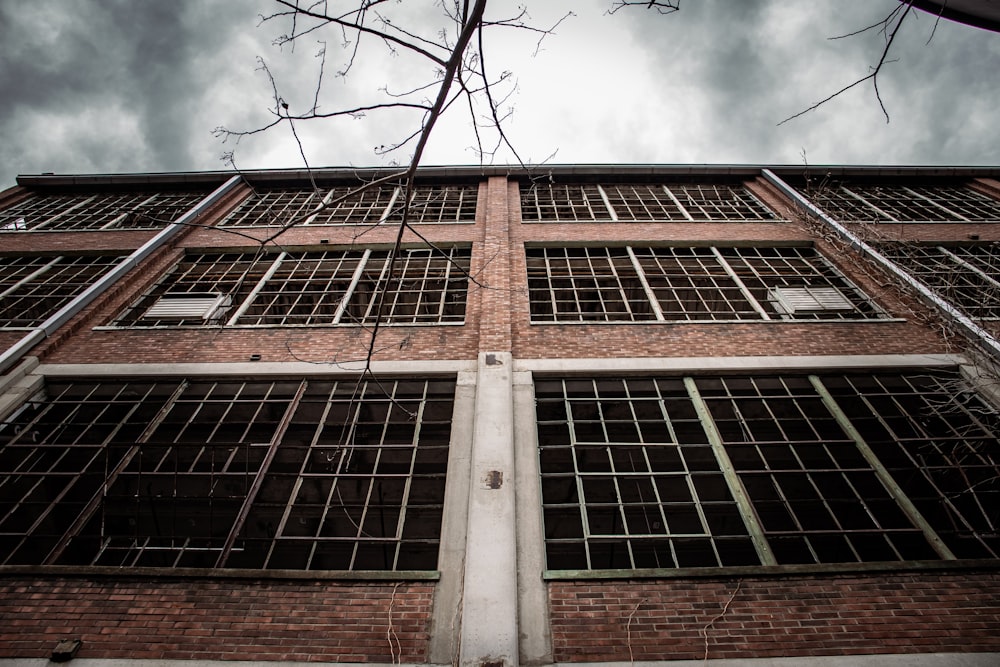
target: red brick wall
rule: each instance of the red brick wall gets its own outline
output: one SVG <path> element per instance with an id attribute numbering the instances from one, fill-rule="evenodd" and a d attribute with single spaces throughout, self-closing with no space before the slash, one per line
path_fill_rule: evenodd
<path id="1" fill-rule="evenodd" d="M 211 580 L 172 580 L 156 581 L 47 578 L 0 580 L 0 657 L 47 657 L 61 638 L 80 638 L 83 642 L 78 658 L 282 660 L 337 662 L 426 662 L 433 583 L 373 583 Z"/>
<path id="2" fill-rule="evenodd" d="M 938 335 L 920 323 L 924 318 L 913 317 L 914 310 L 925 315 L 926 309 L 894 292 L 883 289 L 884 277 L 862 273 L 853 263 L 840 261 L 841 251 L 820 240 L 816 247 L 895 318 L 908 318 L 907 322 L 800 323 L 774 322 L 688 324 L 682 323 L 582 324 L 529 324 L 529 302 L 526 288 L 525 243 L 649 243 L 747 240 L 768 243 L 816 241 L 806 225 L 801 220 L 773 223 L 619 223 L 593 224 L 521 223 L 517 188 L 511 187 L 511 304 L 514 358 L 561 358 L 734 356 L 890 354 L 942 353 L 948 350 Z M 792 217 L 792 209 L 765 184 L 748 183 L 757 195 L 784 214 Z"/>
<path id="3" fill-rule="evenodd" d="M 958 652 L 1000 651 L 1000 573 L 994 572 L 918 573 L 698 580 L 684 579 L 612 582 L 549 582 L 554 661 L 698 660 L 709 659 L 879 653 Z"/>

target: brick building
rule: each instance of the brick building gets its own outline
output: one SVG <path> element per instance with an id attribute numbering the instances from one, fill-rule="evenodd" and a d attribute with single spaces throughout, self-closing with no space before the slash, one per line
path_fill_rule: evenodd
<path id="1" fill-rule="evenodd" d="M 719 664 L 911 665 L 985 665 L 1000 662 L 1000 422 L 993 364 L 1000 356 L 1000 169 L 711 166 L 567 166 L 528 171 L 509 168 L 429 168 L 420 170 L 401 234 L 405 194 L 388 171 L 346 170 L 21 177 L 0 201 L 0 664 L 35 665 L 76 650 L 76 661 L 301 661 L 484 665 L 743 660 Z"/>

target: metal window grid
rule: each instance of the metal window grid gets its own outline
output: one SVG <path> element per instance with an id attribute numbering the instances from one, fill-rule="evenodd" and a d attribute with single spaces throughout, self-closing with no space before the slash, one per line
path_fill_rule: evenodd
<path id="1" fill-rule="evenodd" d="M 526 248 L 528 285 L 531 308 L 531 321 L 536 322 L 591 321 L 632 321 L 655 320 L 656 316 L 626 248 L 597 248 L 582 247 L 578 248 Z"/>
<path id="2" fill-rule="evenodd" d="M 535 391 L 547 567 L 552 570 L 660 568 L 841 563 L 999 557 L 1000 471 L 998 444 L 1000 417 L 950 370 L 817 376 L 755 376 L 686 378 L 536 378 Z"/>
<path id="3" fill-rule="evenodd" d="M 123 260 L 123 256 L 0 256 L 0 327 L 28 327 L 37 326 Z"/>
<path id="4" fill-rule="evenodd" d="M 880 250 L 888 257 L 902 266 L 915 277 L 971 317 L 979 319 L 1000 319 L 1000 255 L 995 244 L 981 244 L 972 246 L 952 247 L 896 243 L 881 245 Z"/>
<path id="5" fill-rule="evenodd" d="M 439 250 L 421 249 L 402 249 L 393 266 L 393 277 L 389 275 L 389 251 L 344 250 L 241 254 L 235 253 L 190 255 L 181 260 L 164 278 L 118 317 L 113 325 L 125 327 L 217 326 L 222 325 L 275 326 L 314 326 L 348 324 L 373 324 L 377 314 L 384 324 L 428 324 L 459 323 L 464 322 L 471 254 L 469 248 L 452 247 Z M 215 293 L 230 297 L 231 305 L 214 320 L 194 319 L 157 320 L 147 316 L 150 309 L 163 295 Z M 377 304 L 383 291 L 385 295 L 380 312 Z"/>
<path id="6" fill-rule="evenodd" d="M 294 224 L 314 225 L 367 224 L 383 222 L 399 222 L 402 217 L 402 190 L 399 186 L 386 185 L 371 188 L 356 194 L 351 194 L 353 187 L 324 188 L 317 191 L 299 188 L 260 189 L 249 197 L 220 224 L 224 226 L 286 226 Z M 455 185 L 416 186 L 412 194 L 408 221 L 413 224 L 474 222 L 478 195 L 478 184 Z"/>
<path id="7" fill-rule="evenodd" d="M 823 188 L 807 195 L 832 217 L 849 222 L 905 222 L 950 223 L 1000 221 L 1000 200 L 996 200 L 964 186 L 889 186 L 854 184 L 845 184 Z"/>
<path id="8" fill-rule="evenodd" d="M 632 248 L 526 248 L 531 322 L 670 321 L 735 321 L 769 319 L 818 320 L 877 319 L 887 315 L 812 247 L 751 248 L 677 247 Z M 850 302 L 850 308 L 800 310 L 787 313 L 774 298 L 774 287 L 835 289 Z"/>
<path id="9" fill-rule="evenodd" d="M 54 381 L 0 426 L 0 564 L 28 564 L 336 570 L 432 570 L 436 568 L 454 389 L 452 380 L 382 379 L 375 381 L 309 379 L 253 383 L 240 380 Z"/>
<path id="10" fill-rule="evenodd" d="M 39 193 L 0 212 L 0 230 L 55 231 L 143 229 L 161 228 L 174 221 L 204 198 L 205 193 L 189 192 L 153 192 L 137 193 L 52 194 Z"/>
<path id="11" fill-rule="evenodd" d="M 999 558 L 1000 553 L 1000 417 L 969 385 L 954 374 L 928 372 L 902 376 L 879 373 L 871 376 L 847 376 L 826 381 L 830 392 L 843 407 L 858 430 L 895 480 L 958 558 Z"/>
<path id="12" fill-rule="evenodd" d="M 714 184 L 521 184 L 522 221 L 566 222 L 609 221 L 643 222 L 655 221 L 670 222 L 703 221 L 737 222 L 765 220 L 775 220 L 776 216 L 744 187 Z"/>

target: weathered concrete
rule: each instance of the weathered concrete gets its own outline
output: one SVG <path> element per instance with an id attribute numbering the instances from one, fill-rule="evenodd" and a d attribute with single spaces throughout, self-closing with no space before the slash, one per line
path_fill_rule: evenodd
<path id="1" fill-rule="evenodd" d="M 518 666 L 516 521 L 514 479 L 515 475 L 513 434 L 512 355 L 508 352 L 482 352 L 479 356 L 468 515 L 464 591 L 459 664 L 463 667 L 479 667 L 484 664 Z"/>
<path id="2" fill-rule="evenodd" d="M 518 480 L 516 498 L 517 527 L 518 615 L 520 658 L 523 665 L 538 665 L 552 663 L 551 637 L 549 626 L 547 589 L 542 577 L 545 567 L 544 538 L 541 510 L 542 502 L 537 450 L 537 437 L 532 374 L 525 372 L 515 372 L 513 379 L 513 396 L 516 419 L 514 433 L 515 455 L 515 469 Z"/>
<path id="3" fill-rule="evenodd" d="M 476 390 L 477 374 L 473 372 L 460 372 L 457 377 L 450 443 L 438 568 L 441 574 L 435 594 L 428 661 L 438 664 L 455 664 L 461 623 L 463 582 L 465 571 L 466 532 L 468 521 L 468 508 L 474 420 L 476 405 Z"/>
<path id="4" fill-rule="evenodd" d="M 849 355 L 797 356 L 696 357 L 674 357 L 579 359 L 564 358 L 544 359 L 520 359 L 515 362 L 515 370 L 551 373 L 585 373 L 590 375 L 611 372 L 622 374 L 665 372 L 743 372 L 759 370 L 779 371 L 784 370 L 859 369 L 886 367 L 918 367 L 951 366 L 964 363 L 965 358 L 959 355 L 947 354 L 933 355 L 916 354 L 912 355 Z"/>

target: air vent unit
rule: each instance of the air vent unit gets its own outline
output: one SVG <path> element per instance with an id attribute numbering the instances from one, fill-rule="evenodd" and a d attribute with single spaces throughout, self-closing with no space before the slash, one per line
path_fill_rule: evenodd
<path id="1" fill-rule="evenodd" d="M 853 310 L 853 304 L 840 290 L 834 287 L 804 287 L 800 288 L 780 287 L 769 290 L 769 299 L 775 306 L 778 311 L 785 314 L 793 314 L 805 312 Z"/>
<path id="2" fill-rule="evenodd" d="M 184 320 L 193 319 L 210 320 L 221 316 L 231 304 L 231 297 L 218 293 L 202 293 L 167 294 L 160 297 L 145 313 L 144 319 L 161 320 Z"/>

